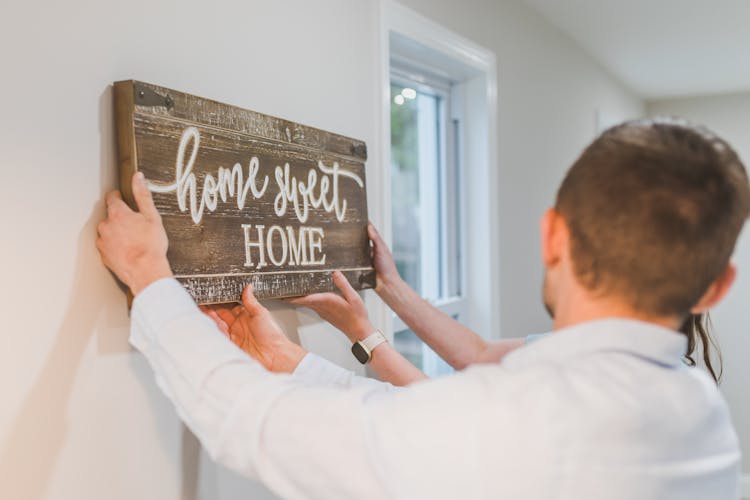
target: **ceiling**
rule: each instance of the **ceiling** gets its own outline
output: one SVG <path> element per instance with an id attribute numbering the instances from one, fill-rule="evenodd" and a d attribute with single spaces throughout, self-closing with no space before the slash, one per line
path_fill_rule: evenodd
<path id="1" fill-rule="evenodd" d="M 632 91 L 647 99 L 744 91 L 750 91 L 750 0 L 524 0 L 550 22 L 575 40 Z"/>

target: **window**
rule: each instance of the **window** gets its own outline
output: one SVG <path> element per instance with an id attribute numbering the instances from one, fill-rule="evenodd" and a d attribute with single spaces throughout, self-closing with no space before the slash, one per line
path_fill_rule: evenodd
<path id="1" fill-rule="evenodd" d="M 462 295 L 462 280 L 460 219 L 462 198 L 458 149 L 460 120 L 451 104 L 452 85 L 450 81 L 401 65 L 391 64 L 391 201 L 393 254 L 402 278 L 426 299 L 459 321 L 463 320 L 465 299 Z M 398 319 L 394 317 L 394 344 L 398 350 L 431 377 L 447 373 L 453 370 Z"/>
<path id="2" fill-rule="evenodd" d="M 380 72 L 382 135 L 379 152 L 386 161 L 368 171 L 368 181 L 378 202 L 370 213 L 391 247 L 402 277 L 425 298 L 447 314 L 486 337 L 500 338 L 500 299 L 498 199 L 499 174 L 496 149 L 497 114 L 496 67 L 494 54 L 392 0 L 380 0 Z M 452 370 L 382 303 L 374 300 L 368 307 L 378 312 L 372 315 L 400 352 L 432 377 Z"/>

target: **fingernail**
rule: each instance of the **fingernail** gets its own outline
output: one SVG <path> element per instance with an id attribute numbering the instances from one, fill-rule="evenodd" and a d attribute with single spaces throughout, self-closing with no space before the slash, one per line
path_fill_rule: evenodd
<path id="1" fill-rule="evenodd" d="M 144 183 L 145 181 L 145 177 L 143 173 L 139 171 L 135 173 L 136 177 L 136 180 L 141 183 Z"/>

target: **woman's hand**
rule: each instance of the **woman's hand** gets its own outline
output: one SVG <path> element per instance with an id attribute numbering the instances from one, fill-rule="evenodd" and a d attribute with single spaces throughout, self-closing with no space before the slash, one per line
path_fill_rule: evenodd
<path id="1" fill-rule="evenodd" d="M 352 343 L 363 340 L 376 331 L 368 319 L 368 314 L 363 301 L 359 295 L 352 287 L 341 272 L 337 271 L 333 275 L 333 280 L 341 295 L 334 293 L 321 293 L 288 300 L 288 302 L 307 307 L 317 312 L 319 316 L 346 334 Z M 427 378 L 424 374 L 399 353 L 390 343 L 382 343 L 373 350 L 370 365 L 381 379 L 398 386 L 407 385 Z M 388 250 L 383 244 L 380 248 Z"/>
<path id="2" fill-rule="evenodd" d="M 392 253 L 372 223 L 368 223 L 368 235 L 372 243 L 372 254 L 373 264 L 376 271 L 376 292 L 380 293 L 383 289 L 396 283 L 400 278 Z"/>
<path id="3" fill-rule="evenodd" d="M 299 298 L 289 299 L 287 301 L 296 305 L 307 307 L 313 310 L 323 319 L 341 331 L 353 342 L 361 340 L 372 334 L 375 330 L 369 320 L 367 310 L 364 303 L 358 293 L 354 290 L 345 277 L 340 271 L 334 271 L 333 280 L 341 295 L 331 292 L 314 294 Z"/>
<path id="4" fill-rule="evenodd" d="M 213 306 L 201 308 L 207 315 L 212 318 L 219 328 L 231 341 L 270 371 L 278 373 L 292 373 L 306 353 L 304 349 L 288 339 L 273 318 L 270 312 L 258 302 L 254 295 L 252 286 L 248 285 L 242 293 L 242 304 L 234 306 Z"/>

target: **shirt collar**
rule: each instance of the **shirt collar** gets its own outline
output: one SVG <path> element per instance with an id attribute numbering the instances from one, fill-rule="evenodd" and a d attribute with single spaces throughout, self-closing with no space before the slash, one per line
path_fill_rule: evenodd
<path id="1" fill-rule="evenodd" d="M 579 324 L 561 329 L 507 356 L 502 364 L 508 368 L 519 368 L 538 361 L 562 362 L 568 359 L 599 352 L 623 352 L 664 366 L 677 366 L 681 364 L 687 348 L 687 337 L 683 334 L 655 324 L 631 319 L 609 318 Z"/>

